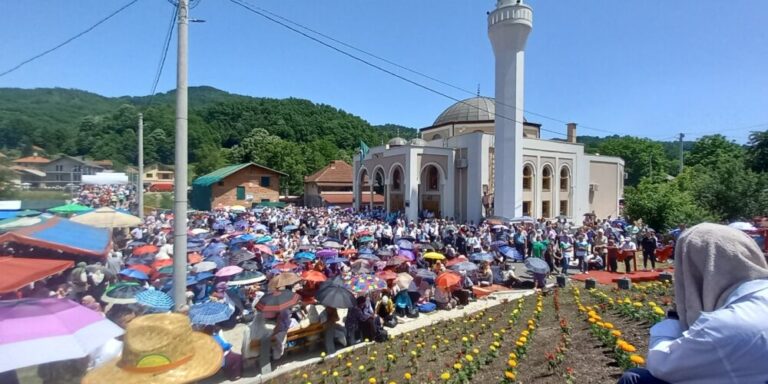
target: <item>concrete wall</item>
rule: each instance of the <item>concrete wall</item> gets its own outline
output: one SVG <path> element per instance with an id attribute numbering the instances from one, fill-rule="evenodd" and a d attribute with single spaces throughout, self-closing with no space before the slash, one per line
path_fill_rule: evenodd
<path id="1" fill-rule="evenodd" d="M 608 216 L 616 217 L 620 214 L 619 209 L 619 200 L 623 198 L 624 186 L 624 162 L 617 158 L 598 156 L 588 156 L 588 161 L 590 172 L 590 184 L 594 185 L 589 190 L 590 212 L 594 212 L 598 218 L 604 218 Z"/>
<path id="2" fill-rule="evenodd" d="M 253 166 L 250 166 L 234 173 L 223 179 L 221 183 L 217 183 L 211 186 L 212 207 L 215 208 L 220 204 L 224 206 L 240 205 L 249 206 L 251 202 L 261 202 L 263 198 L 273 202 L 279 201 L 280 174 Z M 245 186 L 245 195 L 253 195 L 253 200 L 251 201 L 237 199 L 236 191 L 238 186 Z M 261 176 L 270 176 L 270 187 L 260 187 Z"/>

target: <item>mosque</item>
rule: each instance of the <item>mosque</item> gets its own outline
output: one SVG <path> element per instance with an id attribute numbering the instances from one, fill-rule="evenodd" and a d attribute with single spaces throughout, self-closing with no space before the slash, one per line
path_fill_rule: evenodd
<path id="1" fill-rule="evenodd" d="M 532 8 L 518 0 L 498 0 L 496 9 L 488 14 L 489 32 L 496 59 L 496 99 L 480 96 L 460 101 L 452 105 L 439 115 L 432 125 L 421 129 L 419 138 L 409 140 L 394 138 L 385 145 L 371 148 L 355 159 L 353 166 L 354 207 L 358 209 L 371 208 L 377 194 L 383 196 L 383 207 L 390 212 L 403 211 L 411 221 L 425 214 L 453 218 L 458 222 L 478 222 L 490 215 L 509 217 L 526 216 L 551 219 L 564 216 L 580 223 L 585 214 L 593 214 L 600 218 L 619 215 L 624 186 L 624 162 L 621 158 L 586 154 L 583 145 L 576 142 L 576 123 L 567 124 L 567 140 L 545 139 L 541 138 L 541 125 L 526 121 L 523 116 L 524 92 L 524 46 L 532 26 Z M 371 206 L 362 207 L 363 200 Z"/>

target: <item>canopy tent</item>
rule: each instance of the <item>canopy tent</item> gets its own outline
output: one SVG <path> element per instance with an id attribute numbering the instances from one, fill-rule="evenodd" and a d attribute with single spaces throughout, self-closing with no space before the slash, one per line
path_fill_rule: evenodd
<path id="1" fill-rule="evenodd" d="M 129 180 L 128 176 L 124 173 L 112 172 L 100 172 L 93 175 L 82 175 L 82 183 L 89 185 L 122 185 L 129 184 Z"/>
<path id="2" fill-rule="evenodd" d="M 3 277 L 0 281 L 0 293 L 14 292 L 30 284 L 66 270 L 74 266 L 74 262 L 69 260 L 32 259 L 26 258 L 0 257 L 0 268 Z"/>
<path id="3" fill-rule="evenodd" d="M 111 248 L 111 241 L 110 230 L 97 228 L 56 217 L 46 219 L 42 219 L 40 223 L 25 227 L 12 229 L 0 236 L 0 243 L 13 243 L 56 251 L 60 251 L 77 255 L 96 257 L 105 257 Z"/>
<path id="4" fill-rule="evenodd" d="M 41 214 L 41 212 L 34 210 L 15 210 L 11 211 L 0 211 L 0 220 L 8 219 L 9 218 L 22 217 L 35 216 Z"/>
<path id="5" fill-rule="evenodd" d="M 61 214 L 75 214 L 89 212 L 93 210 L 92 208 L 77 204 L 68 204 L 60 206 L 48 209 L 51 212 Z"/>
<path id="6" fill-rule="evenodd" d="M 135 227 L 139 226 L 142 222 L 141 218 L 128 214 L 119 212 L 109 207 L 103 207 L 91 212 L 76 216 L 70 219 L 71 221 L 99 228 L 116 228 Z"/>
<path id="7" fill-rule="evenodd" d="M 41 223 L 51 217 L 50 213 L 38 216 L 22 217 L 9 218 L 0 221 L 0 232 L 8 231 L 14 229 L 36 225 Z"/>

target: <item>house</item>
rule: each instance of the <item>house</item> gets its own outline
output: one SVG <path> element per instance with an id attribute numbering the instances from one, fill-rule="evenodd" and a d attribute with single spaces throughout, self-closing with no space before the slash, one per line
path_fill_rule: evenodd
<path id="1" fill-rule="evenodd" d="M 39 170 L 46 164 L 50 163 L 52 161 L 49 159 L 44 157 L 38 156 L 35 153 L 33 156 L 29 156 L 20 158 L 12 161 L 12 163 L 16 166 L 24 168 L 35 169 Z"/>
<path id="2" fill-rule="evenodd" d="M 225 167 L 198 178 L 192 183 L 191 204 L 192 208 L 205 211 L 210 210 L 214 207 L 240 205 L 250 207 L 253 203 L 272 202 L 279 202 L 280 178 L 286 176 L 285 173 L 252 163 L 244 163 Z"/>
<path id="3" fill-rule="evenodd" d="M 94 175 L 98 172 L 102 172 L 104 169 L 103 167 L 80 157 L 76 157 L 65 155 L 60 156 L 44 165 L 39 169 L 44 172 L 43 181 L 46 187 L 64 187 L 68 184 L 80 185 L 83 175 Z"/>
<path id="4" fill-rule="evenodd" d="M 114 165 L 112 160 L 93 160 L 95 161 L 90 161 L 94 164 L 101 167 L 105 170 L 109 170 L 107 171 L 113 170 Z"/>
<path id="5" fill-rule="evenodd" d="M 332 160 L 330 164 L 315 173 L 304 178 L 304 205 L 308 207 L 318 207 L 330 205 L 351 206 L 353 197 L 353 169 L 351 165 L 342 160 Z M 383 203 L 383 196 L 380 196 L 381 203 Z"/>
<path id="6" fill-rule="evenodd" d="M 166 165 L 157 163 L 159 164 L 148 165 L 144 167 L 144 175 L 143 182 L 145 186 L 149 186 L 160 183 L 173 185 L 174 181 L 174 167 L 170 165 Z"/>

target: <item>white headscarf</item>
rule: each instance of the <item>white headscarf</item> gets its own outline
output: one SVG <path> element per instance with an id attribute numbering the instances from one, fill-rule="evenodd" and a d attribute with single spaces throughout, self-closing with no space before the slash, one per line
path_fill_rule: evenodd
<path id="1" fill-rule="evenodd" d="M 758 279 L 768 278 L 768 264 L 756 242 L 744 233 L 726 226 L 708 223 L 703 223 L 690 228 L 681 235 L 675 250 L 675 300 L 682 330 L 687 330 L 700 316 L 701 312 L 710 312 L 723 307 L 730 294 L 743 283 Z"/>

